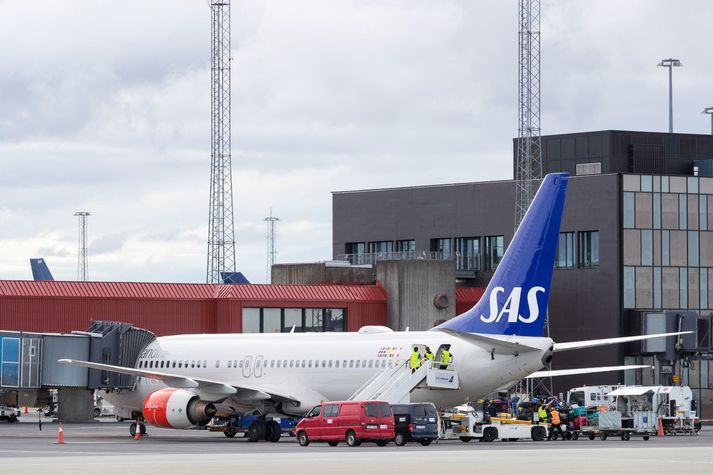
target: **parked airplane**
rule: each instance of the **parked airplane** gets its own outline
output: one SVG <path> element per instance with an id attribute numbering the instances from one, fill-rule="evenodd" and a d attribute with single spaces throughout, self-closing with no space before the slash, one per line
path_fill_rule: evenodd
<path id="1" fill-rule="evenodd" d="M 301 416 L 314 405 L 326 400 L 345 400 L 351 396 L 363 398 L 384 397 L 386 385 L 395 399 L 410 395 L 410 401 L 431 401 L 441 408 L 453 407 L 469 400 L 475 400 L 529 376 L 585 373 L 625 368 L 612 367 L 540 372 L 556 352 L 672 335 L 676 333 L 563 343 L 556 343 L 542 335 L 568 179 L 567 174 L 559 173 L 546 177 L 480 301 L 470 310 L 429 331 L 395 332 L 385 327 L 366 327 L 356 333 L 213 334 L 169 336 L 156 339 L 142 351 L 134 369 L 76 360 L 60 360 L 73 365 L 138 376 L 134 390 L 107 391 L 102 397 L 124 411 L 123 417 L 142 416 L 147 422 L 165 427 L 182 428 L 205 425 L 214 417 L 239 412 Z M 414 345 L 428 345 L 434 350 L 448 344 L 454 359 L 452 366 L 435 375 L 443 384 L 427 380 L 425 366 L 415 375 L 404 365 Z M 274 422 L 264 422 L 259 419 L 249 428 L 250 439 L 279 440 L 279 430 Z"/>

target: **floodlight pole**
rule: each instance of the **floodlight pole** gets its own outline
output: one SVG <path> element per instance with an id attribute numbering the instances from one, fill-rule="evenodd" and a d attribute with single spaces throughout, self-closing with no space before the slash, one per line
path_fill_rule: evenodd
<path id="1" fill-rule="evenodd" d="M 673 133 L 673 108 L 672 103 L 673 99 L 672 92 L 672 71 L 673 67 L 681 67 L 682 63 L 677 59 L 670 58 L 668 59 L 664 59 L 656 66 L 663 67 L 667 67 L 669 75 L 669 133 Z"/>
<path id="2" fill-rule="evenodd" d="M 702 112 L 703 114 L 707 114 L 711 116 L 711 135 L 713 135 L 713 107 L 706 107 Z"/>

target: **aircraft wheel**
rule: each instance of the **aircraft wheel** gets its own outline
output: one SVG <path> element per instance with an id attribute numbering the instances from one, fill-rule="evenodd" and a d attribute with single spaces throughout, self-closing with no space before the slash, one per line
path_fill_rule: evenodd
<path id="1" fill-rule="evenodd" d="M 339 441 L 328 441 L 328 445 L 332 447 L 336 447 L 339 443 Z"/>
<path id="2" fill-rule="evenodd" d="M 281 435 L 281 428 L 278 422 L 271 420 L 266 423 L 266 433 L 265 440 L 272 442 L 279 442 Z"/>
<path id="3" fill-rule="evenodd" d="M 255 420 L 248 428 L 247 436 L 250 442 L 256 442 L 260 440 L 265 440 L 266 430 L 266 425 L 263 421 L 259 420 Z"/>
<path id="4" fill-rule="evenodd" d="M 300 446 L 304 446 L 302 447 L 308 446 L 310 442 L 306 433 L 307 432 L 302 431 L 297 434 L 297 440 Z"/>

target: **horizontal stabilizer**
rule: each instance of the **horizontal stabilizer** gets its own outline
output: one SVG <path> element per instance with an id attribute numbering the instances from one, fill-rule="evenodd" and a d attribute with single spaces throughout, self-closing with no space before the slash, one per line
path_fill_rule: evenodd
<path id="1" fill-rule="evenodd" d="M 487 336 L 480 334 L 469 333 L 445 328 L 439 328 L 439 330 L 453 336 L 457 337 L 482 348 L 494 354 L 517 354 L 535 351 L 539 351 L 539 349 L 534 347 L 528 346 L 512 340 L 515 337 L 502 337 L 507 339 L 502 339 L 495 337 Z"/>
<path id="2" fill-rule="evenodd" d="M 526 376 L 527 379 L 538 378 L 564 376 L 604 372 L 636 369 L 645 368 L 654 368 L 649 365 L 625 365 L 623 366 L 596 367 L 575 369 L 553 370 L 545 370 L 536 372 Z"/>
<path id="3" fill-rule="evenodd" d="M 587 348 L 615 344 L 637 341 L 655 338 L 672 336 L 692 333 L 692 331 L 687 331 L 683 332 L 677 332 L 648 335 L 643 335 L 592 340 L 588 340 L 562 343 L 554 343 L 554 352 L 565 351 L 569 350 Z"/>

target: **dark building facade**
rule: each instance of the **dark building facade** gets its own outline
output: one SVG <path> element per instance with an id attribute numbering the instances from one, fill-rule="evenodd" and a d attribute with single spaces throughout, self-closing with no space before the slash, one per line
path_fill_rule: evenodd
<path id="1" fill-rule="evenodd" d="M 713 365 L 709 365 L 711 341 L 710 329 L 713 304 L 713 179 L 707 171 L 713 158 L 713 136 L 607 131 L 542 137 L 543 165 L 547 172 L 566 171 L 571 175 L 564 212 L 549 305 L 550 335 L 556 341 L 575 341 L 696 327 L 696 337 L 656 346 L 637 343 L 596 348 L 555 355 L 554 368 L 588 367 L 634 363 L 651 364 L 656 369 L 560 378 L 553 380 L 556 393 L 581 384 L 689 384 L 709 415 L 713 413 Z M 364 262 L 387 257 L 454 259 L 458 286 L 486 286 L 514 233 L 515 187 L 513 180 L 342 192 L 333 193 L 333 258 Z M 673 355 L 667 345 L 688 351 Z"/>

